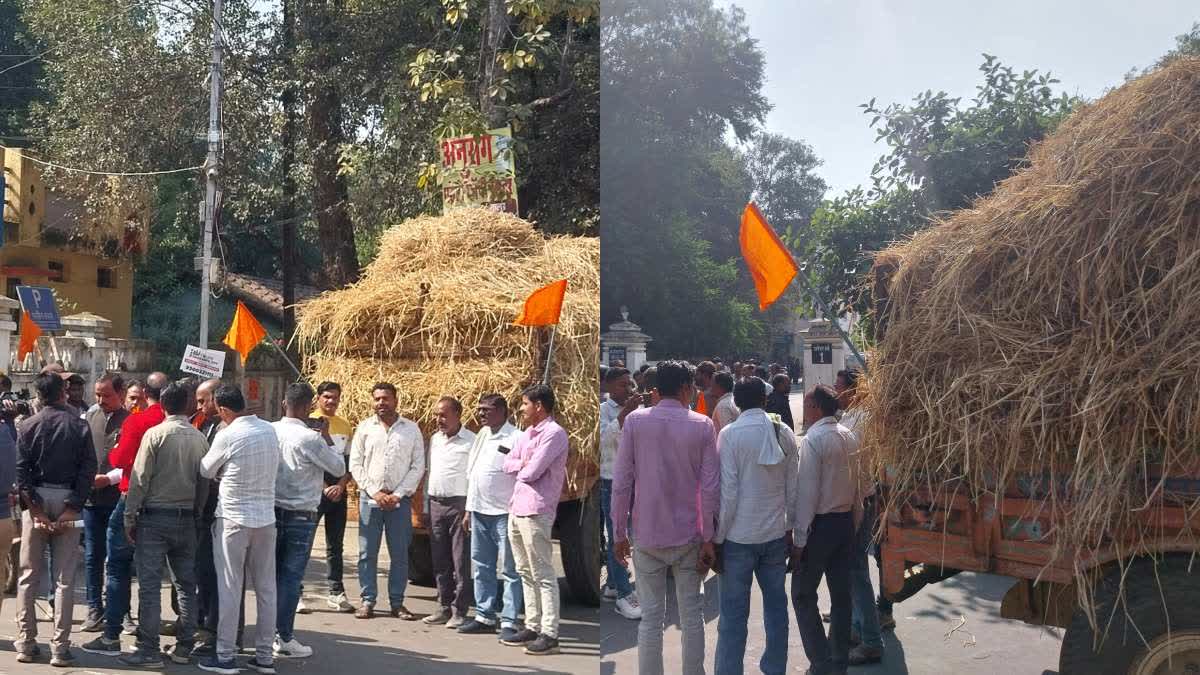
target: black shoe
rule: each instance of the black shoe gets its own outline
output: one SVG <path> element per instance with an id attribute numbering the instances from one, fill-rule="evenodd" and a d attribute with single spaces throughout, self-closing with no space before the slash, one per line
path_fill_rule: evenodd
<path id="1" fill-rule="evenodd" d="M 215 639 L 210 640 L 205 640 L 196 644 L 192 650 L 191 654 L 198 657 L 211 656 L 215 655 L 215 648 L 216 646 Z"/>
<path id="2" fill-rule="evenodd" d="M 528 643 L 534 642 L 539 637 L 537 632 L 527 628 L 517 632 L 510 639 L 501 639 L 502 643 L 509 646 L 523 646 Z"/>
<path id="3" fill-rule="evenodd" d="M 502 627 L 499 634 L 499 641 L 503 643 L 508 642 L 512 642 L 520 632 L 520 630 L 512 627 Z"/>
<path id="4" fill-rule="evenodd" d="M 172 662 L 179 664 L 186 664 L 190 663 L 191 657 L 195 652 L 195 648 L 193 644 L 179 642 L 174 645 L 167 653 Z"/>
<path id="5" fill-rule="evenodd" d="M 539 635 L 536 640 L 526 645 L 524 652 L 531 655 L 548 655 L 560 653 L 558 639 L 544 635 Z"/>
<path id="6" fill-rule="evenodd" d="M 482 623 L 475 619 L 473 619 L 456 628 L 457 632 L 461 634 L 486 634 L 495 632 L 495 626 Z"/>
<path id="7" fill-rule="evenodd" d="M 162 657 L 160 653 L 153 653 L 139 649 L 131 653 L 126 654 L 117 659 L 119 662 L 127 666 L 134 667 L 139 667 L 162 668 L 164 664 Z"/>
<path id="8" fill-rule="evenodd" d="M 218 673 L 222 675 L 238 675 L 240 670 L 235 659 L 230 659 L 223 661 L 219 660 L 215 655 L 203 659 L 199 662 L 198 667 L 203 670 L 210 672 Z"/>
<path id="9" fill-rule="evenodd" d="M 101 635 L 91 641 L 80 646 L 82 650 L 88 653 L 109 656 L 121 656 L 121 644 L 119 639 L 110 640 Z"/>

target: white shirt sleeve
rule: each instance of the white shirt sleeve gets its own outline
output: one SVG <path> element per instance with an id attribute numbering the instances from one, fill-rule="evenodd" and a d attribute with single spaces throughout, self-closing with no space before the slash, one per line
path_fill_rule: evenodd
<path id="1" fill-rule="evenodd" d="M 738 490 L 739 470 L 736 453 L 733 448 L 732 440 L 727 429 L 723 429 L 718 436 L 718 456 L 720 464 L 720 498 L 718 516 L 718 526 L 712 542 L 718 544 L 723 543 L 731 527 L 735 517 L 738 500 Z"/>
<path id="2" fill-rule="evenodd" d="M 405 431 L 406 438 L 402 441 L 408 445 L 409 449 L 408 465 L 406 470 L 402 468 L 403 472 L 395 492 L 404 496 L 412 496 L 416 491 L 425 473 L 425 462 L 424 443 L 416 426 L 414 424 Z"/>
<path id="3" fill-rule="evenodd" d="M 821 460 L 819 451 L 810 435 L 806 435 L 800 442 L 799 451 L 799 466 L 795 504 L 793 530 L 794 546 L 801 547 L 806 545 L 808 533 L 819 502 L 821 479 Z"/>

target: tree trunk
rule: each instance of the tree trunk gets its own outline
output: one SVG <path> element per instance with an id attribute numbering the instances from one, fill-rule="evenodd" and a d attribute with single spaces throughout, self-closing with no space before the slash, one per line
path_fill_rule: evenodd
<path id="1" fill-rule="evenodd" d="M 295 74 L 295 23 L 294 0 L 282 0 L 282 70 L 287 81 L 281 94 L 280 101 L 284 116 L 284 122 L 280 138 L 281 156 L 279 168 L 282 197 L 277 218 L 281 224 L 281 252 L 283 320 L 283 340 L 289 355 L 295 360 L 298 351 L 292 343 L 295 327 L 296 228 L 295 207 L 296 184 L 293 175 L 295 159 L 295 130 L 297 121 L 296 108 L 297 100 Z"/>
<path id="2" fill-rule="evenodd" d="M 505 122 L 504 110 L 496 105 L 488 93 L 497 76 L 497 69 L 503 72 L 496 59 L 508 27 L 508 19 L 505 0 L 488 0 L 488 17 L 483 34 L 480 53 L 481 75 L 479 79 L 479 98 L 480 110 L 487 122 L 489 129 L 501 127 Z"/>
<path id="3" fill-rule="evenodd" d="M 306 10 L 301 19 L 301 39 L 305 40 L 309 57 L 303 69 L 303 77 L 309 79 L 304 89 L 310 93 L 307 103 L 308 145 L 312 156 L 313 188 L 313 204 L 318 226 L 318 240 L 322 255 L 322 275 L 327 286 L 337 288 L 356 281 L 359 273 L 353 226 L 348 209 L 349 192 L 345 177 L 339 174 L 339 148 L 345 140 L 341 95 L 338 89 L 338 37 L 334 28 L 335 17 L 341 13 L 339 7 L 330 7 L 326 0 L 308 0 L 302 4 Z"/>

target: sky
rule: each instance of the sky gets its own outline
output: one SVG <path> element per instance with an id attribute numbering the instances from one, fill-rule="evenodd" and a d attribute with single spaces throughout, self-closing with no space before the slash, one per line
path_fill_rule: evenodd
<path id="1" fill-rule="evenodd" d="M 828 184 L 833 197 L 857 185 L 867 185 L 872 164 L 885 151 L 858 105 L 875 97 L 878 107 L 895 102 L 907 103 L 926 88 L 970 100 L 982 78 L 978 70 L 986 51 L 1018 72 L 1031 69 L 1052 73 L 1066 92 L 1092 99 L 1121 83 L 1129 69 L 1147 67 L 1175 45 L 1174 36 L 1187 32 L 1200 17 L 1200 3 L 1193 0 L 921 0 L 734 0 L 746 13 L 750 32 L 765 54 L 767 71 L 765 94 L 774 106 L 765 129 L 808 142 L 825 164 L 818 171 Z"/>

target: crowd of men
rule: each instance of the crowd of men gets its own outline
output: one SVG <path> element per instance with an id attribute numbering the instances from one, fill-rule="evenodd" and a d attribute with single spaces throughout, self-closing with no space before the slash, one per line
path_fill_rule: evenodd
<path id="1" fill-rule="evenodd" d="M 5 399 L 0 414 L 9 433 L 0 433 L 0 485 L 13 486 L 13 498 L 0 504 L 0 559 L 20 527 L 16 660 L 27 664 L 41 658 L 34 602 L 46 574 L 52 575 L 53 632 L 48 643 L 51 666 L 74 666 L 71 643 L 76 572 L 82 547 L 88 611 L 80 630 L 100 634 L 80 647 L 86 652 L 116 657 L 126 666 L 161 667 L 165 658 L 215 673 L 239 673 L 246 589 L 254 589 L 257 620 L 250 669 L 270 675 L 276 658 L 306 658 L 314 651 L 296 638 L 296 614 L 305 612 L 302 583 L 318 525 L 324 517 L 329 607 L 365 620 L 376 617 L 378 554 L 384 539 L 388 547 L 388 614 L 409 622 L 419 618 L 405 607 L 413 498 L 424 478 L 440 608 L 422 620 L 469 634 L 498 634 L 500 642 L 539 655 L 558 653 L 559 600 L 550 533 L 566 470 L 568 435 L 554 420 L 555 396 L 545 384 L 529 387 L 522 394 L 523 432 L 511 424 L 507 399 L 497 394 L 483 395 L 476 410 L 481 430 L 473 434 L 463 423 L 462 402 L 448 395 L 436 403 L 437 430 L 427 445 L 417 424 L 398 413 L 396 386 L 382 381 L 371 388 L 375 414 L 354 426 L 337 414 L 342 392 L 338 383 L 288 385 L 281 420 L 269 423 L 250 411 L 240 388 L 217 380 L 175 382 L 158 372 L 133 385 L 112 372 L 94 382 L 95 405 L 85 406 L 83 378 L 50 365 L 33 381 L 38 400 L 20 412 Z M 360 604 L 350 604 L 343 581 L 343 544 L 352 479 L 358 490 Z M 169 575 L 174 622 L 161 622 L 162 584 Z M 138 580 L 136 625 L 130 616 L 133 578 Z M 133 651 L 122 651 L 121 634 L 136 634 Z M 166 654 L 160 649 L 160 634 L 176 637 Z"/>
<path id="2" fill-rule="evenodd" d="M 790 600 L 812 675 L 845 673 L 847 666 L 880 662 L 883 655 L 881 629 L 894 627 L 890 602 L 874 593 L 868 567 L 877 515 L 875 488 L 860 447 L 864 419 L 856 397 L 857 370 L 839 371 L 835 386 L 812 386 L 803 398 L 802 436 L 798 438 L 790 414 L 790 375 L 753 364 L 728 369 L 717 362 L 664 361 L 633 373 L 618 365 L 601 369 L 602 510 L 608 536 L 608 596 L 616 600 L 619 615 L 641 620 L 638 632 L 639 672 L 645 675 L 663 674 L 663 644 L 668 578 L 673 578 L 682 635 L 682 672 L 689 675 L 704 673 L 705 641 L 701 585 L 710 570 L 719 575 L 720 608 L 714 669 L 718 675 L 743 673 L 752 583 L 756 579 L 762 596 L 765 647 L 758 665 L 763 673 L 786 673 L 789 620 L 786 574 L 792 573 Z M 832 610 L 823 617 L 816 602 L 822 578 L 828 584 Z M 630 556 L 637 588 L 630 582 Z"/>

